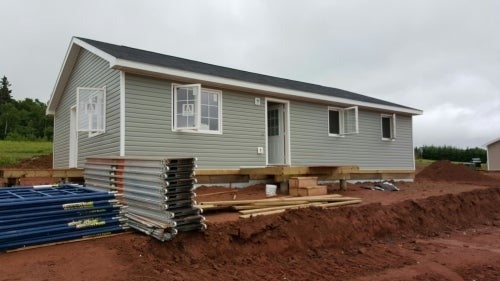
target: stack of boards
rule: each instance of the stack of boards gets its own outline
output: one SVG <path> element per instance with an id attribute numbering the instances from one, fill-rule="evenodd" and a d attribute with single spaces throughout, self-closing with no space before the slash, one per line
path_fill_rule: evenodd
<path id="1" fill-rule="evenodd" d="M 84 174 L 86 185 L 95 188 L 107 191 L 115 191 L 123 195 L 123 201 L 127 208 L 126 216 L 130 227 L 152 236 L 162 241 L 170 240 L 180 231 L 202 231 L 206 229 L 205 219 L 201 214 L 201 209 L 196 206 L 194 187 L 196 180 L 194 171 L 196 167 L 195 158 L 134 157 L 130 156 L 125 157 L 111 156 L 109 157 L 91 157 L 86 159 Z"/>
<path id="2" fill-rule="evenodd" d="M 76 239 L 101 236 L 120 232 L 127 228 L 122 205 L 118 199 L 119 195 L 112 192 L 106 192 L 89 189 L 74 185 L 63 185 L 56 187 L 45 186 L 41 187 L 24 187 L 4 188 L 0 189 L 0 251 L 4 251 L 19 248 Z"/>
<path id="3" fill-rule="evenodd" d="M 239 218 L 249 218 L 257 216 L 277 214 L 285 212 L 287 210 L 307 208 L 312 207 L 323 208 L 323 209 L 361 203 L 361 199 L 354 197 L 345 197 L 338 194 L 328 194 L 328 195 L 293 197 L 285 197 L 261 199 L 239 200 L 201 202 L 199 207 L 206 211 L 217 210 L 231 210 L 238 211 L 240 215 Z"/>

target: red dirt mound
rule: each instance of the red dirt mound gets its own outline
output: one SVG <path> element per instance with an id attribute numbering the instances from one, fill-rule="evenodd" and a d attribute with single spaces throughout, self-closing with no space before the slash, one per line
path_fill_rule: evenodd
<path id="1" fill-rule="evenodd" d="M 416 180 L 425 181 L 425 180 L 440 181 L 450 181 L 457 182 L 461 181 L 474 182 L 480 182 L 493 181 L 495 180 L 483 174 L 464 165 L 458 164 L 454 164 L 447 160 L 443 160 L 441 161 L 437 161 L 432 164 L 428 166 L 418 173 L 415 177 Z"/>
<path id="2" fill-rule="evenodd" d="M 307 209 L 290 211 L 278 216 L 261 217 L 229 223 L 212 225 L 205 233 L 185 233 L 168 243 L 162 243 L 152 239 L 137 239 L 133 244 L 133 248 L 125 244 L 118 247 L 119 255 L 125 258 L 125 262 L 132 262 L 127 257 L 141 256 L 142 262 L 141 267 L 129 267 L 129 276 L 147 276 L 153 272 L 160 276 L 167 274 L 174 280 L 193 280 L 193 272 L 185 270 L 190 267 L 207 280 L 287 280 L 284 276 L 296 280 L 341 280 L 354 277 L 367 271 L 377 271 L 384 267 L 411 264 L 416 262 L 395 253 L 385 253 L 381 256 L 369 255 L 356 267 L 345 268 L 345 264 L 349 262 L 349 255 L 358 253 L 367 254 L 366 247 L 371 247 L 382 241 L 397 241 L 404 237 L 431 237 L 443 232 L 470 227 L 479 223 L 497 224 L 500 219 L 500 210 L 497 206 L 500 199 L 500 191 L 497 187 L 454 195 L 437 196 L 419 200 L 408 200 L 392 205 L 370 204 L 361 206 L 326 210 L 318 209 Z"/>
<path id="3" fill-rule="evenodd" d="M 53 165 L 53 157 L 51 153 L 50 155 L 46 155 L 36 156 L 32 158 L 28 159 L 24 159 L 20 161 L 17 163 L 10 165 L 4 168 L 9 168 L 30 169 L 51 169 Z"/>

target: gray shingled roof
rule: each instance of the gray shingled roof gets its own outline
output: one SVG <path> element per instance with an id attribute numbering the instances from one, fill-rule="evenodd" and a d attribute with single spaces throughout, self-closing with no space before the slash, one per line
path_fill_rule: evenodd
<path id="1" fill-rule="evenodd" d="M 77 38 L 114 57 L 130 61 L 172 68 L 197 73 L 210 75 L 266 85 L 312 93 L 341 98 L 382 105 L 399 107 L 409 109 L 415 109 L 408 107 L 382 100 L 359 94 L 335 88 L 270 76 L 221 66 L 196 61 L 157 53 L 93 40 L 84 38 L 77 37 Z"/>

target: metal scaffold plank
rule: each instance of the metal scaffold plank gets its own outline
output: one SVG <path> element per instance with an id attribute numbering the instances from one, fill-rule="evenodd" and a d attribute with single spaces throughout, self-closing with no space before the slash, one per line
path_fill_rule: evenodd
<path id="1" fill-rule="evenodd" d="M 206 226 L 200 209 L 196 207 L 194 188 L 196 181 L 195 175 L 196 163 L 196 158 L 178 158 L 139 156 L 105 156 L 103 157 L 91 157 L 86 159 L 84 176 L 87 186 L 101 190 L 113 190 L 123 195 L 123 202 L 127 207 L 127 214 L 129 226 L 163 241 L 173 238 L 177 232 L 178 223 L 181 231 L 192 230 L 204 230 Z"/>
<path id="2" fill-rule="evenodd" d="M 119 232 L 127 228 L 126 219 L 123 212 L 123 206 L 118 198 L 122 196 L 116 193 L 99 191 L 74 185 L 63 185 L 55 187 L 21 187 L 9 188 L 0 190 L 0 251 L 9 250 L 16 248 L 68 240 L 96 235 L 102 235 Z"/>

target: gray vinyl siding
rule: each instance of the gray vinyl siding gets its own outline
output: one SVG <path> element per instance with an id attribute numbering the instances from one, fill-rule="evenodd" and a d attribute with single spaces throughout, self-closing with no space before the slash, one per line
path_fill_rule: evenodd
<path id="1" fill-rule="evenodd" d="M 414 169 L 412 131 L 412 116 L 396 115 L 396 139 L 392 141 L 382 141 L 381 122 L 381 112 L 359 109 L 359 134 L 346 135 L 342 137 L 328 136 L 328 106 L 323 104 L 315 104 L 296 101 L 292 101 L 290 113 L 291 141 L 291 161 L 293 166 L 322 164 L 341 165 L 356 165 L 363 169 Z M 389 114 L 393 112 L 383 112 Z"/>
<path id="2" fill-rule="evenodd" d="M 197 157 L 199 168 L 237 168 L 243 166 L 265 166 L 267 154 L 257 155 L 257 147 L 265 147 L 265 113 L 264 96 L 222 90 L 223 135 L 196 133 L 172 132 L 171 81 L 126 74 L 126 83 L 125 155 L 160 155 L 172 157 Z M 331 165 L 355 165 L 363 169 L 413 169 L 412 120 L 410 116 L 396 115 L 396 141 L 383 141 L 381 129 L 381 112 L 359 109 L 359 134 L 336 137 L 328 136 L 328 106 L 337 106 L 333 104 L 317 104 L 299 101 L 290 101 L 291 151 L 291 162 L 293 166 L 326 164 Z M 262 105 L 255 105 L 255 97 L 261 97 Z"/>
<path id="3" fill-rule="evenodd" d="M 257 106 L 253 98 L 257 96 L 222 90 L 222 134 L 209 134 L 172 131 L 172 105 L 171 82 L 164 80 L 126 74 L 125 82 L 126 111 L 125 116 L 126 133 L 125 138 L 125 155 L 135 155 L 179 157 L 198 157 L 198 168 L 238 168 L 242 166 L 265 166 L 265 154 L 257 155 L 257 147 L 265 147 L 265 123 L 264 104 Z"/>
<path id="4" fill-rule="evenodd" d="M 70 115 L 71 107 L 76 104 L 76 92 L 78 87 L 101 87 L 106 86 L 106 132 L 97 136 L 89 137 L 87 132 L 78 132 L 78 167 L 83 167 L 84 162 L 86 157 L 98 155 L 119 155 L 120 121 L 119 99 L 120 93 L 120 79 L 119 71 L 109 68 L 109 63 L 95 55 L 87 51 L 82 49 L 79 55 L 76 63 L 55 113 L 54 140 L 54 168 L 63 168 L 68 167 L 69 161 L 69 149 Z"/>
<path id="5" fill-rule="evenodd" d="M 257 147 L 266 147 L 265 96 L 214 88 L 222 91 L 222 134 L 212 134 L 181 132 L 172 132 L 172 106 L 171 81 L 138 75 L 125 74 L 125 155 L 181 157 L 198 157 L 198 168 L 224 168 L 233 169 L 241 167 L 266 166 L 266 151 L 262 154 L 257 154 Z M 290 100 L 290 156 L 292 166 L 311 165 L 355 165 L 363 169 L 414 169 L 412 131 L 412 116 L 396 115 L 396 141 L 383 141 L 381 129 L 381 113 L 392 114 L 392 112 L 379 112 L 359 108 L 359 134 L 348 135 L 341 137 L 328 136 L 328 107 L 338 105 Z M 119 155 L 120 151 L 120 71 L 108 68 L 110 63 L 83 49 L 79 55 L 55 112 L 54 120 L 54 168 L 68 168 L 69 155 L 70 111 L 76 103 L 77 87 L 106 87 L 106 132 L 97 136 L 89 137 L 87 132 L 79 132 L 78 137 L 78 166 L 83 167 L 85 158 L 90 156 Z M 261 105 L 255 105 L 255 97 L 261 98 Z"/>

